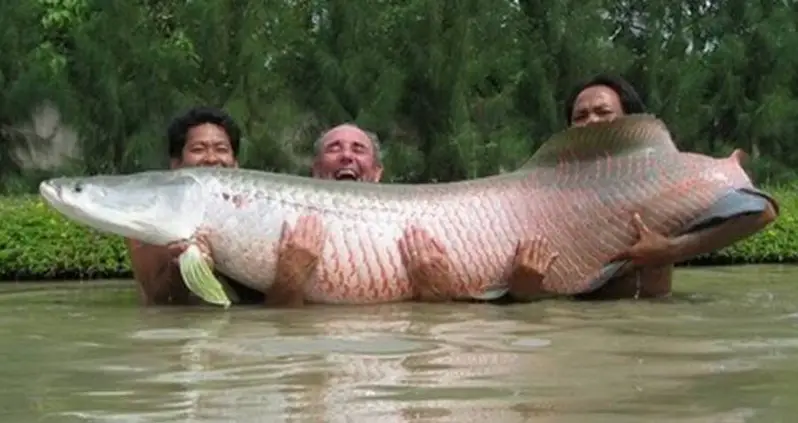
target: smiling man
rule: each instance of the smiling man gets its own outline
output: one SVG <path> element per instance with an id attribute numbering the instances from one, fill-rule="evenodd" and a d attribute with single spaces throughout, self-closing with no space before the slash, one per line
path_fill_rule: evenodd
<path id="1" fill-rule="evenodd" d="M 379 152 L 379 144 L 376 136 L 364 130 L 353 124 L 341 124 L 327 131 L 315 142 L 315 156 L 311 171 L 313 177 L 323 179 L 348 180 L 367 182 L 379 182 L 383 173 Z"/>
<path id="2" fill-rule="evenodd" d="M 238 155 L 241 138 L 241 130 L 232 117 L 224 111 L 214 107 L 198 106 L 190 109 L 175 118 L 168 127 L 167 136 L 170 168 L 177 169 L 188 167 L 238 167 Z M 185 304 L 196 304 L 200 302 L 186 287 L 177 264 L 177 257 L 184 251 L 188 244 L 180 242 L 167 246 L 150 245 L 131 239 L 126 239 L 134 277 L 138 285 L 141 300 L 144 305 Z M 240 303 L 255 303 L 263 301 L 263 295 L 234 281 L 225 279 Z M 202 240 L 199 245 L 204 254 L 210 256 L 210 247 Z"/>
<path id="3" fill-rule="evenodd" d="M 380 145 L 376 135 L 353 124 L 342 124 L 327 130 L 317 139 L 311 173 L 314 178 L 334 180 L 345 180 L 379 183 L 383 172 L 380 156 Z M 284 226 L 278 254 L 277 277 L 267 297 L 267 302 L 276 305 L 300 305 L 304 303 L 303 295 L 314 272 L 324 247 L 325 230 L 319 217 L 314 214 L 299 217 L 293 228 Z M 451 299 L 447 289 L 452 285 L 450 268 L 445 249 L 422 229 L 411 226 L 406 228 L 398 246 L 410 280 L 414 287 L 416 299 L 422 301 L 445 301 Z M 532 266 L 524 268 L 525 281 L 535 277 L 542 278 L 542 273 L 536 274 L 535 263 L 551 261 L 551 254 L 538 244 L 532 243 L 532 247 L 525 246 L 520 250 L 523 257 L 531 257 Z"/>
<path id="4" fill-rule="evenodd" d="M 311 177 L 321 179 L 379 183 L 383 172 L 380 157 L 379 142 L 376 135 L 362 129 L 356 125 L 347 123 L 336 126 L 324 132 L 316 141 L 314 147 L 314 157 L 311 169 Z M 304 304 L 305 285 L 315 270 L 323 249 L 325 233 L 321 220 L 318 215 L 304 215 L 299 217 L 293 228 L 286 223 L 283 228 L 278 251 L 277 276 L 265 302 L 270 305 L 293 306 Z"/>

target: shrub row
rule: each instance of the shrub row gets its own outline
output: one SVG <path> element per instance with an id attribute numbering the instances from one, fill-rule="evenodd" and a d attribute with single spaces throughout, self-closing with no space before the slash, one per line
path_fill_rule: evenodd
<path id="1" fill-rule="evenodd" d="M 107 278 L 123 278 L 131 276 L 130 265 L 124 243 L 120 237 L 104 235 L 68 221 L 41 201 L 37 196 L 0 197 L 0 280 L 33 280 Z M 757 263 L 798 263 L 798 192 L 786 189 L 769 190 L 780 202 L 781 215 L 778 220 L 764 231 L 744 241 L 712 254 L 698 258 L 686 264 L 697 265 L 707 265 Z"/>
<path id="2" fill-rule="evenodd" d="M 128 277 L 132 275 L 125 245 L 121 237 L 106 235 L 67 220 L 47 205 L 37 196 L 0 197 L 0 218 L 3 223 L 0 227 L 0 279 L 5 280 L 37 280 L 105 278 Z"/>

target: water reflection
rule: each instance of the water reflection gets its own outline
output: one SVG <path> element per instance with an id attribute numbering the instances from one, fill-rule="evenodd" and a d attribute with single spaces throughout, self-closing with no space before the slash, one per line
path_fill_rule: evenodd
<path id="1" fill-rule="evenodd" d="M 789 281 L 771 278 L 768 286 L 751 286 L 749 278 L 730 285 L 728 274 L 703 270 L 680 273 L 700 280 L 702 302 L 676 299 L 664 303 L 628 302 L 589 304 L 551 301 L 531 306 L 493 307 L 478 305 L 404 305 L 271 311 L 255 307 L 223 313 L 212 309 L 140 309 L 133 303 L 115 304 L 113 299 L 130 292 L 104 289 L 74 301 L 55 300 L 51 290 L 44 299 L 29 292 L 0 296 L 3 341 L 0 350 L 7 364 L 0 369 L 6 388 L 0 399 L 3 421 L 30 421 L 34 416 L 48 421 L 169 422 L 523 422 L 714 422 L 781 421 L 798 411 L 790 400 L 798 391 L 796 294 L 784 287 Z"/>

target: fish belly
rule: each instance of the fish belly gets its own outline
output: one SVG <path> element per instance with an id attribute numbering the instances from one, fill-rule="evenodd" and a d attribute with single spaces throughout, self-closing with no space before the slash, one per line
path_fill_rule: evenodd
<path id="1" fill-rule="evenodd" d="M 224 274 L 249 287 L 265 293 L 274 282 L 277 267 L 279 238 L 284 221 L 292 227 L 299 216 L 317 214 L 322 218 L 325 236 L 322 254 L 314 274 L 305 287 L 306 301 L 329 304 L 367 304 L 406 301 L 413 297 L 414 292 L 399 251 L 399 241 L 411 225 L 425 230 L 444 251 L 451 281 L 450 294 L 456 298 L 474 298 L 502 287 L 525 219 L 524 212 L 514 213 L 513 207 L 503 207 L 497 194 L 482 197 L 455 199 L 425 204 L 409 201 L 400 202 L 388 211 L 379 212 L 379 207 L 367 207 L 345 213 L 297 204 L 293 208 L 250 204 L 251 210 L 237 210 L 208 224 L 215 228 L 211 241 L 217 268 Z M 324 198 L 311 199 L 312 204 L 326 203 Z M 266 213 L 254 210 L 272 210 Z"/>

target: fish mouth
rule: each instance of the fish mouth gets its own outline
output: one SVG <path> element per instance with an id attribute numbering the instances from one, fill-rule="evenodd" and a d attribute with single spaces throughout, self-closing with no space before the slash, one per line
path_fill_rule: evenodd
<path id="1" fill-rule="evenodd" d="M 60 189 L 57 187 L 51 184 L 47 181 L 40 182 L 39 190 L 40 194 L 47 202 L 51 204 L 56 201 L 60 198 Z"/>
<path id="2" fill-rule="evenodd" d="M 355 169 L 346 168 L 345 169 L 341 169 L 337 171 L 333 174 L 333 179 L 340 181 L 359 181 L 360 177 L 359 173 L 354 170 Z"/>

